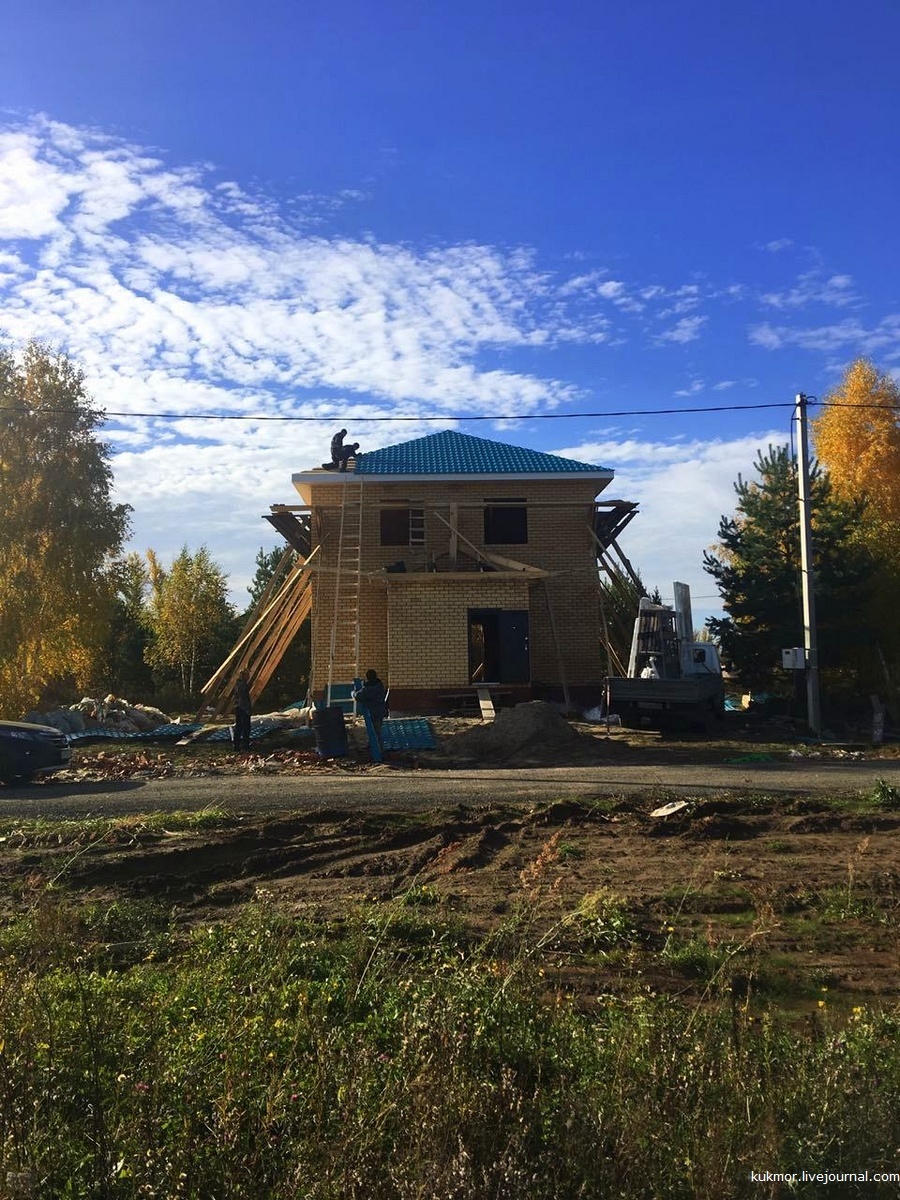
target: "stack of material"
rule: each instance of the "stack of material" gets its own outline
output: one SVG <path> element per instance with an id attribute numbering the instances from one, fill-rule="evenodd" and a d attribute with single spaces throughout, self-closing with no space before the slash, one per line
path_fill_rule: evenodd
<path id="1" fill-rule="evenodd" d="M 134 704 L 110 694 L 103 698 L 85 697 L 76 704 L 60 707 L 47 712 L 30 711 L 23 719 L 27 722 L 51 726 L 68 735 L 101 729 L 113 729 L 125 734 L 145 733 L 171 722 L 171 718 L 160 710 L 151 706 Z"/>
<path id="2" fill-rule="evenodd" d="M 227 710 L 232 692 L 241 673 L 246 670 L 249 676 L 251 698 L 255 702 L 265 687 L 302 624 L 311 612 L 310 564 L 318 551 L 317 546 L 308 558 L 295 560 L 294 550 L 286 550 L 269 584 L 252 612 L 236 645 L 224 662 L 202 689 L 204 700 L 202 711 L 211 709 L 214 715 L 220 716 Z"/>

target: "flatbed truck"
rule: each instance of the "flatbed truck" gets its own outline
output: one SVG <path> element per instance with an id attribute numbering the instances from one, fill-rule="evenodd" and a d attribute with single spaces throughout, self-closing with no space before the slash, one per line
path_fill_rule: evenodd
<path id="1" fill-rule="evenodd" d="M 606 712 L 617 715 L 626 727 L 688 725 L 710 729 L 724 716 L 724 686 L 718 651 L 712 642 L 694 642 L 689 589 L 686 584 L 675 582 L 675 606 L 653 604 L 647 597 L 641 599 L 633 634 L 627 677 L 610 676 L 606 681 Z"/>

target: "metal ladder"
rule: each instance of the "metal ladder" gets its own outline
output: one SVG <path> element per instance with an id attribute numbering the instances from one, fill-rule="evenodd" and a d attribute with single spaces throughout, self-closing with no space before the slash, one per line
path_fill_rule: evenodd
<path id="1" fill-rule="evenodd" d="M 329 661 L 326 691 L 326 706 L 339 700 L 345 703 L 350 699 L 350 711 L 356 712 L 355 702 L 349 698 L 348 687 L 359 675 L 359 607 L 361 578 L 362 484 L 348 481 L 344 486 L 340 514 L 336 569 L 334 580 L 334 602 L 329 651 Z"/>

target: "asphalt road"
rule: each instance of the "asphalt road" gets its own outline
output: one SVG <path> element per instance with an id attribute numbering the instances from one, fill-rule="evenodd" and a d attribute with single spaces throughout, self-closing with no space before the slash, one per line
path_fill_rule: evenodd
<path id="1" fill-rule="evenodd" d="M 567 797 L 590 797 L 660 791 L 701 796 L 721 792 L 837 794 L 870 790 L 879 778 L 900 789 L 900 759 L 855 762 L 808 760 L 787 763 L 628 765 L 520 769 L 408 770 L 384 767 L 368 772 L 279 775 L 216 776 L 157 780 L 135 778 L 101 783 L 69 783 L 55 780 L 19 788 L 0 788 L 0 816 L 61 818 L 224 807 L 243 812 L 257 812 L 367 806 L 411 809 L 521 801 L 547 801 Z"/>

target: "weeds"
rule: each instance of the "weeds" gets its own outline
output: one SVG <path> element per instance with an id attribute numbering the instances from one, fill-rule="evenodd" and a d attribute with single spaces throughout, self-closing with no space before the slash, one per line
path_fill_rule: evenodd
<path id="1" fill-rule="evenodd" d="M 427 947 L 385 934 L 402 906 L 380 916 L 351 916 L 339 927 L 291 920 L 264 898 L 237 922 L 199 929 L 175 947 L 166 966 L 144 961 L 113 973 L 74 959 L 40 975 L 7 960 L 0 997 L 0 1176 L 46 1197 L 278 1197 L 467 1200 L 504 1196 L 535 1200 L 608 1195 L 741 1196 L 753 1167 L 834 1169 L 836 1145 L 847 1161 L 879 1163 L 900 1134 L 895 1098 L 900 1079 L 897 1017 L 855 1010 L 848 1021 L 832 1027 L 824 1000 L 805 1030 L 750 1016 L 729 1001 L 688 1008 L 645 994 L 601 998 L 587 1015 L 557 995 L 548 1003 L 538 955 L 524 963 L 437 935 Z M 608 925 L 617 899 L 605 894 L 587 901 L 584 912 Z M 733 948 L 721 946 L 707 965 L 718 965 Z"/>
<path id="2" fill-rule="evenodd" d="M 871 802 L 877 807 L 893 810 L 900 809 L 900 790 L 879 777 L 876 781 L 871 794 Z"/>
<path id="3" fill-rule="evenodd" d="M 520 871 L 500 930 L 479 938 L 452 913 L 438 884 L 414 876 L 394 899 L 326 918 L 311 904 L 287 913 L 274 892 L 261 888 L 239 918 L 187 929 L 167 904 L 139 898 L 73 903 L 60 888 L 39 892 L 36 880 L 28 912 L 0 928 L 0 1196 L 28 1198 L 330 1200 L 584 1200 L 593 1196 L 744 1197 L 751 1169 L 824 1171 L 862 1163 L 890 1169 L 900 1133 L 900 1011 L 843 1010 L 828 988 L 837 984 L 763 950 L 776 915 L 740 862 L 700 861 L 686 888 L 673 889 L 663 925 L 609 887 L 596 888 L 573 907 L 563 900 L 570 845 L 556 832 Z M 845 913 L 863 901 L 859 876 L 869 845 L 859 842 L 833 900 Z M 804 1001 L 783 1019 L 763 1007 L 761 996 L 779 1000 L 787 986 Z M 657 977 L 684 976 L 685 1003 L 656 996 Z M 81 852 L 105 827 L 71 823 L 71 853 Z M 702 904 L 748 918 L 748 926 L 722 930 Z M 170 813 L 144 822 L 138 837 L 164 836 L 175 824 Z M 800 906 L 824 928 L 825 894 L 809 892 Z M 601 992 L 597 962 L 616 963 L 615 994 Z M 598 983 L 567 996 L 567 972 Z M 895 881 L 885 875 L 881 887 L 893 898 Z M 136 835 L 125 821 L 114 836 Z"/>
<path id="4" fill-rule="evenodd" d="M 576 910 L 564 918 L 561 929 L 565 943 L 586 951 L 597 950 L 604 951 L 617 947 L 629 945 L 637 939 L 638 932 L 622 898 L 607 888 L 602 888 L 583 897 Z"/>

